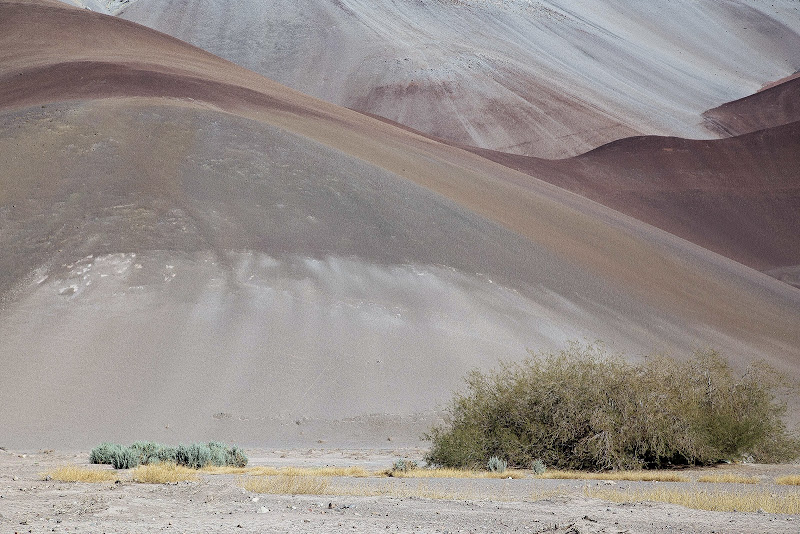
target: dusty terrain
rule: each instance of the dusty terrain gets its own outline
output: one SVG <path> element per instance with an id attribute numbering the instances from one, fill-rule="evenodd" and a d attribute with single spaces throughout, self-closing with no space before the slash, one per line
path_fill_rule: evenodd
<path id="1" fill-rule="evenodd" d="M 762 271 L 784 268 L 797 270 L 800 265 L 800 236 L 796 230 L 800 225 L 800 182 L 797 170 L 800 166 L 800 121 L 783 124 L 769 124 L 758 130 L 726 139 L 702 141 L 663 137 L 635 137 L 614 142 L 575 158 L 553 161 L 477 149 L 478 154 L 589 198 L 725 256 Z M 737 116 L 748 117 L 747 110 L 739 107 Z"/>
<path id="2" fill-rule="evenodd" d="M 223 5 L 212 0 L 137 0 L 121 11 L 120 16 L 172 35 L 303 92 L 343 106 L 379 115 L 449 141 L 505 152 L 549 158 L 573 156 L 620 138 L 636 135 L 664 135 L 706 139 L 719 134 L 706 128 L 702 115 L 706 110 L 753 93 L 765 84 L 800 71 L 800 10 L 793 0 L 671 2 L 542 0 L 440 0 L 420 2 L 389 0 L 272 0 L 243 0 Z"/>
<path id="3" fill-rule="evenodd" d="M 479 149 L 479 154 L 596 201 L 791 284 L 800 284 L 800 249 L 798 233 L 797 133 L 791 128 L 775 129 L 798 120 L 798 80 L 791 77 L 798 68 L 800 16 L 796 2 L 720 2 L 643 4 L 639 2 L 572 2 L 523 0 L 418 2 L 374 1 L 238 2 L 224 7 L 209 1 L 136 0 L 123 8 L 118 15 L 185 40 L 282 83 L 334 103 L 391 120 L 448 142 Z M 612 141 L 639 135 L 680 137 L 676 139 L 634 139 L 568 161 L 549 163 L 525 157 L 554 158 L 574 157 Z M 716 145 L 688 141 L 746 134 L 766 129 L 770 131 Z"/>
<path id="4" fill-rule="evenodd" d="M 199 482 L 157 485 L 131 483 L 68 483 L 42 480 L 41 474 L 58 465 L 87 463 L 86 453 L 0 451 L 0 527 L 3 532 L 192 532 L 440 532 L 619 533 L 797 533 L 800 515 L 772 514 L 760 512 L 708 512 L 662 503 L 612 503 L 585 496 L 593 488 L 631 489 L 658 486 L 736 491 L 733 484 L 654 482 L 624 482 L 523 479 L 507 480 L 473 479 L 331 478 L 332 495 L 299 496 L 256 494 L 244 490 L 237 475 L 204 475 Z M 422 451 L 411 449 L 353 450 L 331 449 L 291 450 L 250 450 L 251 465 L 288 466 L 361 466 L 369 470 L 385 469 L 399 456 L 417 457 Z M 739 485 L 738 491 L 762 490 L 797 493 L 797 489 L 771 483 L 777 475 L 797 472 L 797 466 L 740 466 L 724 470 L 761 478 L 759 485 Z M 382 496 L 362 496 L 368 493 L 383 492 Z"/>
<path id="5" fill-rule="evenodd" d="M 695 346 L 714 346 L 738 364 L 762 357 L 792 376 L 800 375 L 800 294 L 794 288 L 586 199 L 470 153 L 297 92 L 177 40 L 135 24 L 56 2 L 0 1 L 0 149 L 4 186 L 0 191 L 1 353 L 5 371 L 0 379 L 2 442 L 12 447 L 87 448 L 104 439 L 198 440 L 219 437 L 254 446 L 266 435 L 312 443 L 322 438 L 343 446 L 370 446 L 388 439 L 414 444 L 469 369 L 527 356 L 527 349 L 560 348 L 570 339 L 601 340 L 634 359 L 657 350 L 686 355 Z"/>

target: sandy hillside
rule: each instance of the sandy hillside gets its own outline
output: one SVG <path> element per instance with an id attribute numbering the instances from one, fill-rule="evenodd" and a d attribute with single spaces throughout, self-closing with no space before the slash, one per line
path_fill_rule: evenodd
<path id="1" fill-rule="evenodd" d="M 467 370 L 527 356 L 526 349 L 561 347 L 569 339 L 601 339 L 634 357 L 659 349 L 685 355 L 694 346 L 711 344 L 739 363 L 761 356 L 797 377 L 800 360 L 800 295 L 794 288 L 585 199 L 469 153 L 296 92 L 186 44 L 130 22 L 53 2 L 4 0 L 0 4 L 0 159 L 4 163 L 0 196 L 0 355 L 5 371 L 0 377 L 0 441 L 8 447 L 89 447 L 104 439 L 184 441 L 216 437 L 245 444 L 323 442 L 351 446 L 380 442 L 415 443 Z"/>
<path id="2" fill-rule="evenodd" d="M 243 0 L 224 4 L 211 0 L 135 0 L 120 15 L 177 37 L 303 92 L 346 107 L 373 113 L 451 141 L 505 152 L 549 158 L 577 155 L 616 139 L 637 135 L 667 135 L 703 139 L 717 135 L 704 126 L 703 111 L 757 91 L 762 85 L 800 70 L 800 8 L 794 0 L 666 2 L 571 0 L 447 0 L 416 2 L 401 0 L 275 0 Z"/>

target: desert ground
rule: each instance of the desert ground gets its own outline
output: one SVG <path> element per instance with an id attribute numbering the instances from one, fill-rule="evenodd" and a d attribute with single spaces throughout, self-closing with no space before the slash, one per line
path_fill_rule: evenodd
<path id="1" fill-rule="evenodd" d="M 800 514 L 771 514 L 763 511 L 712 512 L 653 502 L 612 503 L 592 496 L 591 491 L 663 488 L 742 492 L 755 491 L 798 495 L 797 487 L 777 486 L 773 482 L 778 475 L 798 474 L 799 466 L 743 465 L 681 472 L 692 480 L 712 471 L 759 478 L 758 484 L 736 484 L 685 482 L 641 482 L 594 480 L 502 479 L 417 479 L 332 477 L 328 492 L 318 495 L 281 495 L 254 493 L 243 489 L 240 475 L 203 475 L 199 481 L 168 484 L 145 484 L 129 482 L 74 483 L 45 480 L 43 474 L 57 465 L 88 465 L 87 454 L 58 451 L 4 451 L 0 451 L 0 524 L 4 532 L 189 532 L 196 533 L 229 532 L 237 533 L 292 532 L 510 532 L 583 534 L 594 533 L 796 533 L 800 527 Z M 248 450 L 252 466 L 296 467 L 359 466 L 371 472 L 389 468 L 398 457 L 421 458 L 422 451 L 414 448 L 358 449 L 317 448 L 311 449 Z"/>

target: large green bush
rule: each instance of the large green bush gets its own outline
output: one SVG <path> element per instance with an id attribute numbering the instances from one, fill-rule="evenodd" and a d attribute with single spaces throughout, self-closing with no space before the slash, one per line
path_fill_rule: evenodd
<path id="1" fill-rule="evenodd" d="M 628 363 L 618 356 L 608 356 L 600 347 L 572 344 L 567 350 L 532 357 L 520 364 L 504 364 L 500 371 L 487 373 L 474 371 L 468 376 L 466 393 L 456 395 L 449 408 L 449 416 L 445 423 L 432 429 L 427 437 L 433 444 L 426 461 L 449 467 L 481 467 L 493 456 L 507 460 L 510 467 L 527 468 L 537 459 L 552 468 L 592 470 L 655 468 L 678 464 L 708 464 L 750 456 L 761 461 L 784 460 L 799 456 L 798 440 L 788 434 L 781 418 L 786 407 L 775 399 L 782 380 L 766 364 L 754 364 L 740 375 L 714 350 L 697 351 L 687 362 L 667 357 L 649 357 L 641 366 Z"/>

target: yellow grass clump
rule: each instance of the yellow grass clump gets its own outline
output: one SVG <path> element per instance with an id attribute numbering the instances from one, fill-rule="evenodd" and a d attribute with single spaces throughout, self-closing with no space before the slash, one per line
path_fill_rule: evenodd
<path id="1" fill-rule="evenodd" d="M 648 471 L 644 470 L 628 471 L 616 471 L 599 473 L 591 472 L 573 471 L 547 470 L 549 471 L 535 477 L 543 479 L 569 479 L 592 480 L 636 481 L 683 482 L 689 482 L 688 478 L 672 471 L 660 471 L 656 470 Z"/>
<path id="2" fill-rule="evenodd" d="M 245 490 L 257 493 L 289 495 L 320 495 L 327 494 L 329 490 L 329 483 L 324 478 L 300 475 L 292 475 L 281 474 L 273 476 L 250 476 L 245 478 L 242 484 Z"/>
<path id="3" fill-rule="evenodd" d="M 785 476 L 781 476 L 776 479 L 776 483 L 782 485 L 800 485 L 800 475 L 787 475 Z"/>
<path id="4" fill-rule="evenodd" d="M 198 480 L 198 471 L 184 466 L 179 466 L 173 463 L 157 463 L 159 464 L 141 465 L 135 468 L 131 473 L 131 477 L 134 482 L 155 484 L 174 483 L 182 481 L 194 481 Z"/>
<path id="5" fill-rule="evenodd" d="M 277 472 L 282 475 L 288 475 L 320 477 L 350 477 L 359 478 L 373 476 L 374 474 L 367 471 L 361 467 L 356 466 L 346 467 L 337 467 L 329 466 L 327 467 L 318 467 L 314 468 L 302 467 L 288 467 L 282 468 Z"/>
<path id="6" fill-rule="evenodd" d="M 756 512 L 760 510 L 767 513 L 782 514 L 795 514 L 800 513 L 800 493 L 793 493 L 777 494 L 764 491 L 731 492 L 727 491 L 708 491 L 700 489 L 689 489 L 657 488 L 641 490 L 621 490 L 590 488 L 586 488 L 584 493 L 588 496 L 612 502 L 631 503 L 648 501 L 670 503 L 701 510 L 733 512 Z"/>
<path id="7" fill-rule="evenodd" d="M 64 482 L 85 482 L 89 483 L 112 482 L 120 479 L 119 474 L 115 471 L 104 469 L 90 468 L 73 465 L 61 466 L 40 475 L 44 479 L 54 480 Z"/>
<path id="8" fill-rule="evenodd" d="M 399 478 L 449 478 L 472 479 L 482 478 L 501 479 L 519 479 L 527 477 L 524 471 L 510 469 L 503 472 L 494 472 L 462 469 L 442 468 L 435 469 L 412 469 L 404 471 L 398 470 L 388 470 L 382 473 L 388 476 Z"/>
<path id="9" fill-rule="evenodd" d="M 743 475 L 732 473 L 719 473 L 715 474 L 703 475 L 698 478 L 698 482 L 721 483 L 755 484 L 757 484 L 760 480 L 756 477 L 750 477 Z"/>

